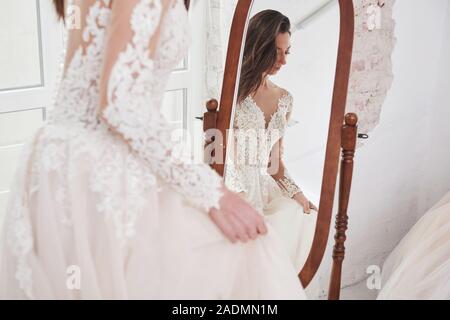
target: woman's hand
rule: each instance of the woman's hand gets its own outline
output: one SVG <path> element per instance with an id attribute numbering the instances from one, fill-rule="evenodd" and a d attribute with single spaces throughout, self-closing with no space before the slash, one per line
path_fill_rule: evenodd
<path id="1" fill-rule="evenodd" d="M 311 212 L 311 210 L 318 211 L 318 208 L 311 202 L 307 199 L 303 193 L 297 193 L 294 197 L 293 199 L 301 206 L 303 207 L 303 210 L 305 214 L 310 214 Z"/>
<path id="2" fill-rule="evenodd" d="M 256 239 L 259 235 L 263 235 L 267 233 L 267 228 L 261 215 L 239 195 L 232 192 L 225 187 L 223 187 L 224 194 L 220 202 L 220 210 L 213 209 L 208 213 L 213 221 L 227 238 L 233 243 L 240 241 L 245 242 Z"/>

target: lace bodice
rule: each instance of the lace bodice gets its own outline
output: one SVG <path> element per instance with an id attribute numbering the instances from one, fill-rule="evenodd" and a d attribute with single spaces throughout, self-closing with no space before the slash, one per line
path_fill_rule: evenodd
<path id="1" fill-rule="evenodd" d="M 268 167 L 270 152 L 274 145 L 284 134 L 287 127 L 288 115 L 292 111 L 293 99 L 291 95 L 286 92 L 279 100 L 277 110 L 272 114 L 268 123 L 266 123 L 264 112 L 259 107 L 250 95 L 241 103 L 237 105 L 234 120 L 234 126 L 237 141 L 247 138 L 256 139 L 255 144 L 237 143 L 237 155 L 241 158 L 238 158 L 239 163 L 244 163 L 248 165 L 256 165 L 260 167 Z M 258 146 L 257 151 L 252 148 Z"/>
<path id="2" fill-rule="evenodd" d="M 79 0 L 69 2 L 69 9 L 74 5 L 77 9 L 73 13 L 81 13 L 81 27 L 70 30 L 66 65 L 56 99 L 54 109 L 49 121 L 49 125 L 62 125 L 81 130 L 108 131 L 120 135 L 160 178 L 188 197 L 193 205 L 208 210 L 213 207 L 217 207 L 221 196 L 221 178 L 205 164 L 191 164 L 174 158 L 171 127 L 162 114 L 160 109 L 166 85 L 172 70 L 186 53 L 190 40 L 187 11 L 182 0 Z"/>
<path id="3" fill-rule="evenodd" d="M 76 51 L 67 53 L 66 64 L 56 97 L 54 108 L 49 116 L 48 124 L 67 124 L 82 125 L 86 127 L 95 127 L 98 125 L 96 114 L 99 102 L 99 86 L 101 71 L 102 56 L 106 40 L 106 28 L 111 14 L 110 5 L 110 0 L 94 1 L 91 5 L 88 13 L 84 20 L 86 24 L 80 38 L 76 38 L 75 33 L 71 30 L 71 26 L 67 26 L 67 32 L 71 34 L 70 42 L 78 42 Z M 68 3 L 70 9 L 76 5 L 74 1 Z"/>
<path id="4" fill-rule="evenodd" d="M 233 191 L 246 193 L 249 201 L 261 211 L 268 200 L 268 179 L 275 179 L 282 193 L 290 198 L 301 191 L 290 177 L 286 170 L 280 179 L 272 178 L 271 167 L 272 163 L 280 165 L 279 161 L 283 156 L 282 145 L 281 141 L 285 134 L 293 106 L 293 97 L 289 92 L 285 92 L 278 101 L 278 107 L 267 122 L 263 112 L 253 98 L 249 96 L 236 106 L 233 124 L 233 137 L 234 145 L 227 161 L 226 170 L 226 185 Z M 277 155 L 274 149 L 277 144 L 281 149 Z"/>

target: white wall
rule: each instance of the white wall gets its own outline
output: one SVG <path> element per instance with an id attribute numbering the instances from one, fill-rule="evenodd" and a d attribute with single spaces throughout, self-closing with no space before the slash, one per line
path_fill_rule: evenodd
<path id="1" fill-rule="evenodd" d="M 423 1 L 419 0 L 397 0 L 394 9 L 394 18 L 396 22 L 396 36 L 398 40 L 393 57 L 395 79 L 384 106 L 380 124 L 371 134 L 365 146 L 357 151 L 353 184 L 349 210 L 349 226 L 346 258 L 343 271 L 343 298 L 353 299 L 375 298 L 378 291 L 369 291 L 366 286 L 366 268 L 371 265 L 381 266 L 387 256 L 418 219 L 450 189 L 450 5 L 450 1 L 446 0 Z M 318 282 L 321 289 L 327 288 L 331 259 L 331 242 L 324 263 L 319 272 Z M 310 293 L 317 296 L 318 292 L 314 290 Z"/>

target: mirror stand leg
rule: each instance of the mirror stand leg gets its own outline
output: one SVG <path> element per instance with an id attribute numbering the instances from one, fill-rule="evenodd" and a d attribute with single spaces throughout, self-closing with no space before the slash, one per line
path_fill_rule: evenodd
<path id="1" fill-rule="evenodd" d="M 340 300 L 342 266 L 345 255 L 345 250 L 346 232 L 348 224 L 348 219 L 347 212 L 352 180 L 353 170 L 353 161 L 356 147 L 357 135 L 357 125 L 358 119 L 356 114 L 350 113 L 345 116 L 345 124 L 342 128 L 342 135 L 341 139 L 342 155 L 340 172 L 339 191 L 339 204 L 335 227 L 336 231 L 335 238 L 335 244 L 333 250 L 333 262 L 331 274 L 328 298 L 330 300 Z"/>
<path id="2" fill-rule="evenodd" d="M 215 150 L 208 147 L 215 141 L 215 132 L 211 129 L 217 129 L 218 107 L 218 101 L 214 99 L 207 101 L 206 107 L 208 111 L 204 113 L 203 120 L 203 130 L 205 134 L 204 157 L 205 162 L 213 167 L 213 163 L 212 159 L 213 159 L 215 155 Z"/>

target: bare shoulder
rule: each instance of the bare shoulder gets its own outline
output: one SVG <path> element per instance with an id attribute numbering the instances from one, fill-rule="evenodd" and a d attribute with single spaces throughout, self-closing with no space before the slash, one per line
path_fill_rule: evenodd
<path id="1" fill-rule="evenodd" d="M 274 90 L 276 94 L 280 99 L 287 96 L 288 97 L 292 98 L 292 96 L 290 92 L 287 89 L 283 88 L 272 82 L 271 83 L 273 86 Z"/>
<path id="2" fill-rule="evenodd" d="M 294 103 L 292 94 L 287 90 L 281 87 L 276 85 L 277 84 L 272 83 L 276 92 L 277 97 L 280 104 L 286 106 L 290 114 L 293 110 L 293 107 Z"/>

